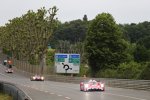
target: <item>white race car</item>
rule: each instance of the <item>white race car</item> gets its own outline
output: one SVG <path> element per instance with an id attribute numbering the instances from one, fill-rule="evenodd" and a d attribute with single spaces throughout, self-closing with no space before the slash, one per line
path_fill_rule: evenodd
<path id="1" fill-rule="evenodd" d="M 35 76 L 31 76 L 30 79 L 32 81 L 44 81 L 45 77 L 44 79 L 44 76 L 38 75 L 33 75 Z"/>
<path id="2" fill-rule="evenodd" d="M 9 68 L 4 71 L 7 73 L 13 73 L 14 72 L 12 68 Z"/>
<path id="3" fill-rule="evenodd" d="M 84 81 L 80 83 L 80 90 L 83 91 L 105 91 L 105 84 L 101 82 L 97 82 L 96 80 L 87 80 L 89 81 Z"/>

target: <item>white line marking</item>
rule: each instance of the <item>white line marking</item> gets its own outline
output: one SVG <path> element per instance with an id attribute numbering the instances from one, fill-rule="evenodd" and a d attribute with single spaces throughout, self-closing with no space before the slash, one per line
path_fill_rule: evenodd
<path id="1" fill-rule="evenodd" d="M 35 88 L 33 89 L 39 90 L 39 88 Z"/>
<path id="2" fill-rule="evenodd" d="M 66 97 L 64 98 L 68 99 L 70 99 L 72 98 Z"/>
<path id="3" fill-rule="evenodd" d="M 140 98 L 129 96 L 121 95 L 109 93 L 103 93 L 106 94 L 117 96 L 129 98 L 139 100 L 148 100 L 146 99 Z"/>
<path id="4" fill-rule="evenodd" d="M 30 88 L 32 87 L 28 86 L 26 87 Z"/>
<path id="5" fill-rule="evenodd" d="M 43 91 L 47 93 L 50 91 Z"/>
<path id="6" fill-rule="evenodd" d="M 59 96 L 63 96 L 61 95 L 56 95 Z"/>
<path id="7" fill-rule="evenodd" d="M 49 93 L 52 94 L 56 94 L 54 93 Z"/>
<path id="8" fill-rule="evenodd" d="M 38 90 L 42 92 L 44 91 L 42 90 Z"/>

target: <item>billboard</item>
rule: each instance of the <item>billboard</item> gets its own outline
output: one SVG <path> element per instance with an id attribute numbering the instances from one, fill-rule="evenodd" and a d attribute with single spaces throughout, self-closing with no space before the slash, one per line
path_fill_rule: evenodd
<path id="1" fill-rule="evenodd" d="M 55 56 L 55 63 L 56 73 L 79 73 L 80 65 L 80 54 L 62 54 L 56 53 Z"/>

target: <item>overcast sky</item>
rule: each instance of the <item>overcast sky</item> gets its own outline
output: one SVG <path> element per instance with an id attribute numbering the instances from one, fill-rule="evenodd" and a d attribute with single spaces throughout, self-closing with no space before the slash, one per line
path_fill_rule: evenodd
<path id="1" fill-rule="evenodd" d="M 12 19 L 16 17 L 19 17 L 24 14 L 27 13 L 28 10 L 32 10 L 36 11 L 38 9 L 42 7 L 46 7 L 46 9 L 56 6 L 59 10 L 57 13 L 57 15 L 58 19 L 62 22 L 74 20 L 78 19 L 82 19 L 85 14 L 86 14 L 89 20 L 94 19 L 96 15 L 102 13 L 102 12 L 106 12 L 112 14 L 117 23 L 125 24 L 126 23 L 137 23 L 145 21 L 150 21 L 150 0 L 0 0 L 0 26 L 3 25 L 8 22 L 8 20 Z"/>

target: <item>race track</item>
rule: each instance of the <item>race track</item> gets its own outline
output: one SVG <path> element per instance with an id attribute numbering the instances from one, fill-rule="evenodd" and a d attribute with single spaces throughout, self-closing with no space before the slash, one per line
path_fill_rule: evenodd
<path id="1" fill-rule="evenodd" d="M 65 83 L 49 81 L 43 81 L 45 82 L 39 81 L 30 81 L 30 77 L 26 77 L 15 72 L 12 74 L 5 73 L 5 67 L 2 65 L 0 65 L 0 80 L 16 84 L 19 88 L 20 88 L 33 100 L 150 100 L 150 92 L 145 91 L 128 89 L 115 88 L 107 87 L 106 85 L 106 90 L 103 92 L 83 92 L 79 90 L 79 84 Z"/>

